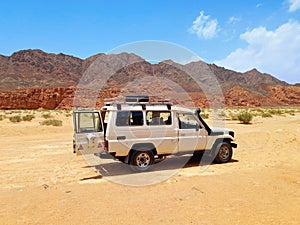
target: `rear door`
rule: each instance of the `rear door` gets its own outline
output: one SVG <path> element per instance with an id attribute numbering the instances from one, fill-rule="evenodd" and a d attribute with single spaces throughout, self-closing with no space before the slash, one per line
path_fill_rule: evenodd
<path id="1" fill-rule="evenodd" d="M 73 111 L 74 138 L 73 142 L 74 152 L 78 154 L 91 154 L 103 152 L 104 148 L 104 137 L 103 122 L 101 117 L 101 113 L 98 111 L 83 111 Z"/>

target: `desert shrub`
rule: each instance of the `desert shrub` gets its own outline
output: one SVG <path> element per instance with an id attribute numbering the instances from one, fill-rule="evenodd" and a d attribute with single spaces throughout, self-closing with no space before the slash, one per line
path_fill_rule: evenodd
<path id="1" fill-rule="evenodd" d="M 260 115 L 264 118 L 273 117 L 271 116 L 273 115 L 268 112 L 264 112 Z"/>
<path id="2" fill-rule="evenodd" d="M 260 108 L 257 108 L 256 111 L 257 112 L 262 114 L 263 112 L 264 114 L 264 110 Z"/>
<path id="3" fill-rule="evenodd" d="M 35 118 L 35 116 L 30 114 L 28 114 L 22 117 L 23 122 L 24 121 L 30 121 Z"/>
<path id="4" fill-rule="evenodd" d="M 46 113 L 41 115 L 43 116 L 42 117 L 45 119 L 53 118 L 52 117 L 50 113 Z"/>
<path id="5" fill-rule="evenodd" d="M 0 115 L 0 121 L 4 120 L 6 118 L 5 115 Z"/>
<path id="6" fill-rule="evenodd" d="M 73 115 L 70 113 L 66 113 L 65 116 L 67 117 L 71 117 Z"/>
<path id="7" fill-rule="evenodd" d="M 49 119 L 45 120 L 39 123 L 42 125 L 44 125 L 51 126 L 49 125 L 56 126 L 62 126 L 62 122 L 61 120 L 53 119 Z"/>
<path id="8" fill-rule="evenodd" d="M 279 109 L 270 109 L 268 112 L 273 115 L 283 115 L 283 111 Z"/>
<path id="9" fill-rule="evenodd" d="M 15 115 L 17 116 L 13 116 L 9 117 L 9 119 L 10 121 L 15 123 L 23 121 L 22 120 L 22 119 L 20 115 Z"/>
<path id="10" fill-rule="evenodd" d="M 243 123 L 244 124 L 250 124 L 251 120 L 253 119 L 253 115 L 249 112 L 247 111 L 246 111 L 239 113 L 237 116 L 239 121 Z"/>
<path id="11" fill-rule="evenodd" d="M 208 119 L 209 118 L 209 114 L 207 113 L 201 113 L 200 116 L 204 119 Z"/>
<path id="12" fill-rule="evenodd" d="M 293 116 L 295 116 L 296 111 L 294 110 L 286 110 L 285 112 Z"/>

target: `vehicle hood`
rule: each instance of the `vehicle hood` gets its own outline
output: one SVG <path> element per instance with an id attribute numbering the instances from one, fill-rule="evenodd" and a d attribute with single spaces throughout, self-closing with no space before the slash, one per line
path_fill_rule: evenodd
<path id="1" fill-rule="evenodd" d="M 230 130 L 232 132 L 234 131 L 227 128 L 215 127 L 210 127 L 211 129 L 211 135 L 220 135 L 229 134 Z"/>

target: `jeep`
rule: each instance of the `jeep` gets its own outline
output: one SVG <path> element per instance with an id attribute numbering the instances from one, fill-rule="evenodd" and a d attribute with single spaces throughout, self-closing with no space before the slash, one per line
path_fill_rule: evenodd
<path id="1" fill-rule="evenodd" d="M 187 108 L 176 106 L 167 101 L 150 101 L 148 96 L 141 95 L 137 96 L 129 96 L 125 97 L 125 101 L 117 101 L 113 99 L 107 99 L 104 106 L 99 110 L 73 110 L 74 133 L 73 144 L 75 154 L 94 154 L 104 158 L 112 156 L 117 159 L 128 164 L 137 171 L 147 171 L 156 159 L 162 159 L 169 155 L 174 155 L 195 154 L 204 150 L 208 150 L 216 163 L 226 163 L 230 161 L 233 153 L 232 148 L 236 148 L 237 144 L 233 142 L 234 140 L 234 131 L 223 128 L 217 128 L 209 127 L 201 117 L 199 108 L 194 110 Z"/>

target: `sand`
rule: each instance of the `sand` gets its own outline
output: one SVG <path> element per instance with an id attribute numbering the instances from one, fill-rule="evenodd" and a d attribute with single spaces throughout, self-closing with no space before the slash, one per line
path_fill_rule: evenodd
<path id="1" fill-rule="evenodd" d="M 234 152 L 233 160 L 226 164 L 213 164 L 200 168 L 198 158 L 192 158 L 186 166 L 173 176 L 156 184 L 136 187 L 114 183 L 96 172 L 94 167 L 89 165 L 82 156 L 72 155 L 72 126 L 71 117 L 61 117 L 64 121 L 62 127 L 40 126 L 38 117 L 31 122 L 11 123 L 6 119 L 0 122 L 0 179 L 0 224 L 252 224 L 300 224 L 300 113 L 293 116 L 279 116 L 271 118 L 264 118 L 256 117 L 251 125 L 243 125 L 236 121 L 226 121 L 226 126 L 235 130 L 238 147 Z M 133 175 L 126 171 L 116 176 L 133 179 Z M 153 171 L 159 175 L 159 171 Z"/>

